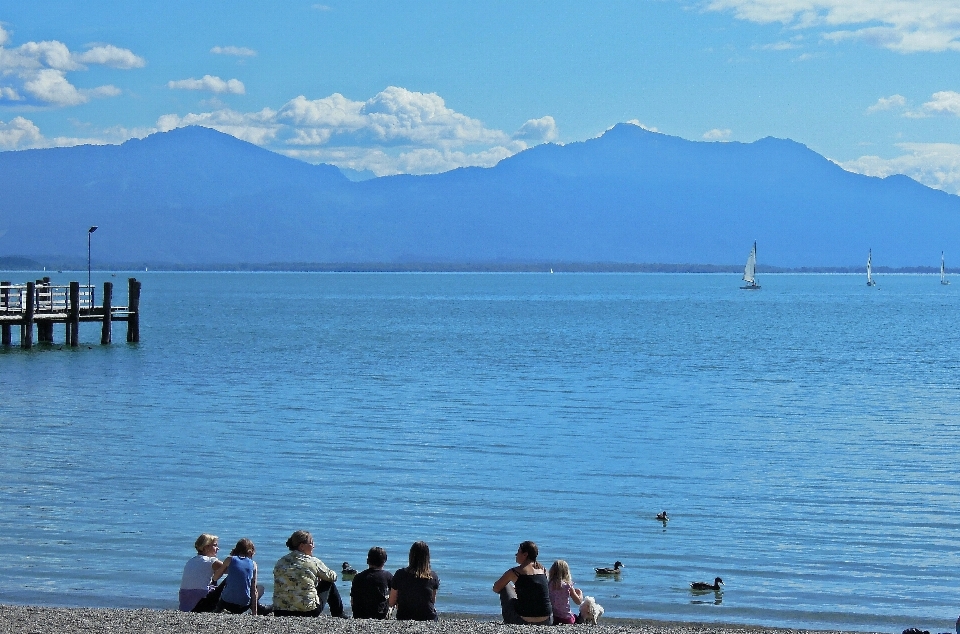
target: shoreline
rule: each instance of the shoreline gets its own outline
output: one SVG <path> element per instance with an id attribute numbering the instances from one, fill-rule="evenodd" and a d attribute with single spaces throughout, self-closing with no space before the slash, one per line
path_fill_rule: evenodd
<path id="1" fill-rule="evenodd" d="M 438 622 L 412 622 L 342 619 L 336 619 L 323 615 L 317 618 L 295 618 L 257 617 L 246 615 L 184 613 L 173 610 L 114 608 L 71 608 L 10 605 L 0 605 L 0 632 L 14 634 L 199 634 L 289 634 L 312 633 L 351 634 L 359 632 L 392 634 L 398 632 L 435 632 L 439 634 L 501 634 L 521 632 L 538 632 L 540 626 L 505 625 L 491 616 L 460 614 L 443 614 Z M 725 634 L 780 634 L 826 632 L 843 632 L 838 630 L 807 630 L 726 623 L 683 622 L 634 619 L 602 618 L 599 625 L 566 625 L 555 631 L 598 629 L 604 633 L 641 634 L 706 634 L 718 632 Z"/>

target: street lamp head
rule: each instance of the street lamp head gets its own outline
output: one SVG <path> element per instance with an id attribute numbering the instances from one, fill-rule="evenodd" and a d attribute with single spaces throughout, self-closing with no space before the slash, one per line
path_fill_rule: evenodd
<path id="1" fill-rule="evenodd" d="M 91 226 L 88 231 L 88 233 L 92 234 L 94 232 L 98 229 L 98 226 Z"/>

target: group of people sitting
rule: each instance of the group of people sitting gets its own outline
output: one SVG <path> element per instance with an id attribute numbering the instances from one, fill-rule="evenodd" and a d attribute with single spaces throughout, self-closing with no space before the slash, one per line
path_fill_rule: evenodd
<path id="1" fill-rule="evenodd" d="M 333 617 L 346 618 L 343 602 L 336 584 L 338 575 L 314 555 L 314 539 L 308 531 L 298 530 L 285 542 L 290 552 L 279 559 L 273 569 L 274 582 L 273 603 L 269 608 L 259 603 L 265 587 L 257 582 L 258 574 L 253 541 L 246 538 L 239 540 L 229 556 L 222 560 L 218 559 L 219 541 L 217 536 L 204 533 L 194 542 L 197 553 L 184 567 L 179 596 L 179 610 L 187 612 L 226 612 L 241 614 L 249 610 L 254 615 L 317 617 L 327 604 Z M 352 579 L 350 600 L 353 618 L 385 619 L 395 610 L 395 619 L 429 621 L 438 619 L 435 602 L 441 580 L 431 568 L 429 546 L 422 540 L 411 545 L 407 566 L 392 574 L 384 569 L 388 553 L 381 547 L 370 548 L 367 558 L 368 567 Z M 558 559 L 548 572 L 537 562 L 538 548 L 534 542 L 526 541 L 519 546 L 516 556 L 517 566 L 507 570 L 493 586 L 493 591 L 499 594 L 504 622 L 511 624 L 557 624 L 578 622 L 571 611 L 570 600 L 579 605 L 583 600 L 582 592 L 574 587 L 567 562 Z"/>

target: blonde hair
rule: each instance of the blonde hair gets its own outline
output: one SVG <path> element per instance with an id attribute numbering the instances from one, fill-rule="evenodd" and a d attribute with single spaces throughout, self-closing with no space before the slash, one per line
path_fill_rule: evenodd
<path id="1" fill-rule="evenodd" d="M 209 546 L 217 542 L 219 538 L 215 535 L 204 533 L 199 536 L 195 542 L 195 548 L 199 554 L 202 554 L 205 549 Z"/>
<path id="2" fill-rule="evenodd" d="M 556 560 L 551 567 L 549 571 L 549 581 L 552 588 L 559 589 L 562 583 L 565 582 L 572 585 L 572 579 L 568 563 L 564 560 Z"/>

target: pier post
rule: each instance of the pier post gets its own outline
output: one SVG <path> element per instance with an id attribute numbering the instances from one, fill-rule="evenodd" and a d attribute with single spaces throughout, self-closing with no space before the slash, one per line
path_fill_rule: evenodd
<path id="1" fill-rule="evenodd" d="M 80 306 L 80 289 L 79 282 L 70 282 L 70 306 L 67 327 L 67 337 L 69 345 L 73 347 L 79 346 L 79 328 Z"/>
<path id="2" fill-rule="evenodd" d="M 0 281 L 0 306 L 5 314 L 9 307 L 9 288 L 11 284 L 9 281 Z M 10 324 L 4 323 L 2 327 L 2 345 L 7 346 L 11 345 L 12 341 L 12 334 Z"/>
<path id="3" fill-rule="evenodd" d="M 51 303 L 50 277 L 44 277 L 37 281 L 37 296 L 36 303 L 38 312 L 47 312 Z M 37 341 L 40 343 L 52 343 L 54 338 L 53 335 L 53 322 L 49 320 L 37 320 Z M 46 303 L 47 309 L 44 308 Z"/>
<path id="4" fill-rule="evenodd" d="M 21 326 L 21 347 L 27 349 L 32 348 L 33 342 L 33 333 L 36 287 L 35 282 L 28 282 L 27 287 L 25 313 L 23 323 Z"/>
<path id="5" fill-rule="evenodd" d="M 102 345 L 110 344 L 112 341 L 112 294 L 113 286 L 112 282 L 104 282 L 103 293 L 103 312 L 104 312 L 102 325 L 101 342 Z"/>
<path id="6" fill-rule="evenodd" d="M 128 306 L 129 314 L 127 324 L 127 342 L 136 343 L 140 341 L 139 330 L 139 303 L 140 299 L 141 283 L 134 278 L 129 278 L 128 283 Z"/>

